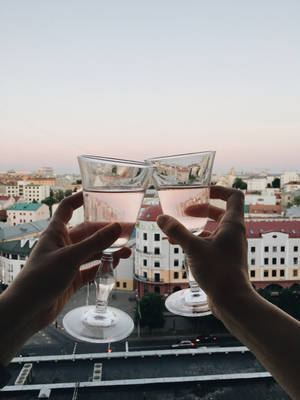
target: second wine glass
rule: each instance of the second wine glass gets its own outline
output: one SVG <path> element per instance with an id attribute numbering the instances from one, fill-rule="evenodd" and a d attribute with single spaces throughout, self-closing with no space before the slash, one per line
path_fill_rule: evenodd
<path id="1" fill-rule="evenodd" d="M 207 152 L 193 153 L 162 157 L 150 159 L 146 161 L 155 167 L 153 173 L 154 182 L 156 187 L 163 212 L 174 217 L 197 236 L 203 231 L 208 219 L 208 207 L 211 175 L 215 154 L 214 150 Z M 168 296 L 165 303 L 167 309 L 174 314 L 191 317 L 204 316 L 212 313 L 209 309 L 206 295 L 195 280 L 189 268 L 187 260 L 185 258 L 185 268 L 188 276 L 190 287 L 186 289 L 180 290 Z M 198 210 L 202 207 L 202 218 L 191 217 L 187 211 L 193 206 L 197 206 Z"/>
<path id="2" fill-rule="evenodd" d="M 152 167 L 144 163 L 94 156 L 83 156 L 78 157 L 83 187 L 85 221 L 99 223 L 99 227 L 110 223 L 117 222 L 121 225 L 122 230 L 119 238 L 113 243 L 111 247 L 103 252 L 100 265 L 94 281 L 96 289 L 96 306 L 83 306 L 72 310 L 64 316 L 63 323 L 66 331 L 72 336 L 80 340 L 97 343 L 105 343 L 119 341 L 129 336 L 134 327 L 134 323 L 128 314 L 114 307 L 108 307 L 108 299 L 115 282 L 113 268 L 113 253 L 126 244 L 133 232 L 137 218 L 149 180 L 152 174 Z"/>

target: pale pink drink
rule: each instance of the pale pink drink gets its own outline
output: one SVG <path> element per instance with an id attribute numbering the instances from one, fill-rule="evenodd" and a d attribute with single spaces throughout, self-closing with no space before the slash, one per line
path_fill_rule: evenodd
<path id="1" fill-rule="evenodd" d="M 209 188 L 207 187 L 172 187 L 158 190 L 160 202 L 164 213 L 174 217 L 188 229 L 193 232 L 200 233 L 204 228 L 207 222 L 208 216 Z M 201 205 L 203 208 L 203 217 L 197 218 L 187 215 L 187 210 L 191 207 Z"/>
<path id="2" fill-rule="evenodd" d="M 134 229 L 138 214 L 144 195 L 144 191 L 102 191 L 93 189 L 95 190 L 84 190 L 84 205 L 85 221 L 94 222 L 99 222 L 103 226 L 110 223 L 116 222 L 120 223 L 122 230 L 120 237 L 111 246 L 111 248 L 117 249 L 125 245 L 131 236 Z"/>

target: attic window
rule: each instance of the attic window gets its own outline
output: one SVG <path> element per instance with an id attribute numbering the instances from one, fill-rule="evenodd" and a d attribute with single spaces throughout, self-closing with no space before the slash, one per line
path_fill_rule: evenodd
<path id="1" fill-rule="evenodd" d="M 261 227 L 260 232 L 261 233 L 263 233 L 263 229 Z"/>
<path id="2" fill-rule="evenodd" d="M 149 212 L 146 216 L 146 218 L 150 218 L 150 214 Z"/>
<path id="3" fill-rule="evenodd" d="M 285 232 L 285 229 L 283 228 L 282 227 L 281 232 Z"/>
<path id="4" fill-rule="evenodd" d="M 296 232 L 293 228 L 292 233 L 295 234 L 296 234 Z"/>
<path id="5" fill-rule="evenodd" d="M 277 238 L 277 235 L 273 235 L 272 238 Z"/>
<path id="6" fill-rule="evenodd" d="M 250 234 L 254 234 L 254 233 L 253 229 L 250 229 Z"/>

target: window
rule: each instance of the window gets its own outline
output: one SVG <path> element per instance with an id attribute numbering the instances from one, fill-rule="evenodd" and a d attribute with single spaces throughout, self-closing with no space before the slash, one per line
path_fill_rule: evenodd
<path id="1" fill-rule="evenodd" d="M 295 269 L 293 271 L 293 276 L 296 277 L 298 276 L 298 271 L 299 270 Z"/>
<path id="2" fill-rule="evenodd" d="M 123 282 L 123 288 L 126 288 L 127 286 L 127 282 Z"/>
<path id="3" fill-rule="evenodd" d="M 155 247 L 154 250 L 154 254 L 160 254 L 160 248 Z"/>
<path id="4" fill-rule="evenodd" d="M 20 266 L 21 270 L 24 266 L 24 264 L 21 264 Z"/>
<path id="5" fill-rule="evenodd" d="M 182 275 L 182 278 L 185 279 L 187 278 L 187 275 L 185 271 L 184 271 Z"/>
<path id="6" fill-rule="evenodd" d="M 269 252 L 269 247 L 267 246 L 265 246 L 264 249 L 265 252 Z"/>
<path id="7" fill-rule="evenodd" d="M 293 252 L 298 252 L 298 246 L 294 246 L 293 250 L 295 251 Z"/>
<path id="8" fill-rule="evenodd" d="M 177 254 L 179 253 L 179 248 L 177 247 L 174 248 L 174 253 Z"/>
<path id="9" fill-rule="evenodd" d="M 146 266 L 147 266 L 147 259 L 143 259 L 143 265 Z"/>
<path id="10" fill-rule="evenodd" d="M 255 272 L 257 271 L 251 270 L 250 272 L 250 276 L 254 278 L 255 276 Z"/>
<path id="11" fill-rule="evenodd" d="M 272 258 L 272 265 L 276 265 L 277 263 L 277 259 L 276 258 Z"/>
<path id="12" fill-rule="evenodd" d="M 174 259 L 174 266 L 177 266 L 175 267 L 179 266 L 179 260 L 178 259 Z"/>
<path id="13" fill-rule="evenodd" d="M 154 290 L 156 294 L 157 293 L 160 293 L 160 287 L 159 286 L 155 286 Z"/>
<path id="14" fill-rule="evenodd" d="M 159 273 L 155 273 L 154 276 L 155 283 L 156 282 L 160 282 L 160 274 Z"/>
<path id="15" fill-rule="evenodd" d="M 276 270 L 272 270 L 272 277 L 276 277 L 277 275 L 277 271 Z"/>
<path id="16" fill-rule="evenodd" d="M 293 258 L 293 262 L 295 265 L 298 264 L 298 259 L 299 258 L 295 257 Z"/>
<path id="17" fill-rule="evenodd" d="M 160 267 L 160 262 L 159 261 L 155 261 L 154 263 L 154 267 Z"/>
<path id="18" fill-rule="evenodd" d="M 143 240 L 147 240 L 147 233 L 143 233 Z"/>
<path id="19" fill-rule="evenodd" d="M 17 260 L 18 258 L 18 256 L 14 254 L 12 254 L 11 257 L 11 259 Z"/>
<path id="20" fill-rule="evenodd" d="M 147 250 L 147 246 L 144 246 L 143 251 L 145 253 L 149 252 Z"/>
<path id="21" fill-rule="evenodd" d="M 269 259 L 268 258 L 264 258 L 264 264 L 267 265 L 269 264 Z"/>
<path id="22" fill-rule="evenodd" d="M 285 259 L 284 258 L 280 258 L 280 264 L 283 265 L 285 264 Z"/>
<path id="23" fill-rule="evenodd" d="M 277 246 L 273 246 L 272 250 L 273 252 L 277 252 Z"/>
<path id="24" fill-rule="evenodd" d="M 159 233 L 155 233 L 154 236 L 154 241 L 160 241 L 160 234 Z"/>
<path id="25" fill-rule="evenodd" d="M 280 272 L 280 277 L 284 277 L 285 275 L 285 271 L 281 269 Z"/>
<path id="26" fill-rule="evenodd" d="M 147 272 L 143 272 L 143 277 L 147 279 Z"/>
<path id="27" fill-rule="evenodd" d="M 280 248 L 281 252 L 284 252 L 285 250 L 285 246 L 281 246 Z"/>
<path id="28" fill-rule="evenodd" d="M 120 287 L 120 282 L 118 280 L 116 283 L 116 287 Z"/>
<path id="29" fill-rule="evenodd" d="M 254 253 L 255 251 L 255 246 L 252 246 L 251 249 L 251 253 Z"/>
<path id="30" fill-rule="evenodd" d="M 268 277 L 269 275 L 269 271 L 268 270 L 264 270 L 264 277 Z"/>
<path id="31" fill-rule="evenodd" d="M 255 265 L 255 259 L 251 259 L 251 265 Z"/>
<path id="32" fill-rule="evenodd" d="M 174 272 L 174 279 L 178 279 L 179 275 L 178 272 Z"/>

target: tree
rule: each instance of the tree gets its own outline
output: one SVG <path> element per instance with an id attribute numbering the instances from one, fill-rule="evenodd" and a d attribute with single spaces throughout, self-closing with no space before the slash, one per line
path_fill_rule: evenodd
<path id="1" fill-rule="evenodd" d="M 141 326 L 147 326 L 151 330 L 155 328 L 160 328 L 164 326 L 164 317 L 163 313 L 164 309 L 164 303 L 163 299 L 161 295 L 156 293 L 148 293 L 141 298 L 138 303 L 135 312 L 135 321 L 141 320 L 140 321 Z"/>
<path id="2" fill-rule="evenodd" d="M 280 188 L 280 178 L 275 178 L 272 182 L 272 187 L 275 188 Z"/>
<path id="3" fill-rule="evenodd" d="M 237 188 L 242 190 L 246 190 L 247 188 L 247 183 L 245 182 L 240 178 L 236 178 L 232 186 L 232 187 Z"/>
<path id="4" fill-rule="evenodd" d="M 41 201 L 41 203 L 45 204 L 49 207 L 50 215 L 51 217 L 52 215 L 52 205 L 57 202 L 56 201 L 54 197 L 50 195 L 50 196 Z"/>
<path id="5" fill-rule="evenodd" d="M 71 195 L 72 195 L 72 191 L 73 190 L 69 189 L 65 191 L 64 196 L 67 197 Z"/>
<path id="6" fill-rule="evenodd" d="M 64 192 L 62 191 L 64 190 L 58 190 L 55 195 L 56 202 L 59 202 L 63 200 L 65 196 Z"/>
<path id="7" fill-rule="evenodd" d="M 295 206 L 300 206 L 300 196 L 296 196 L 295 195 L 294 200 L 293 202 Z"/>

